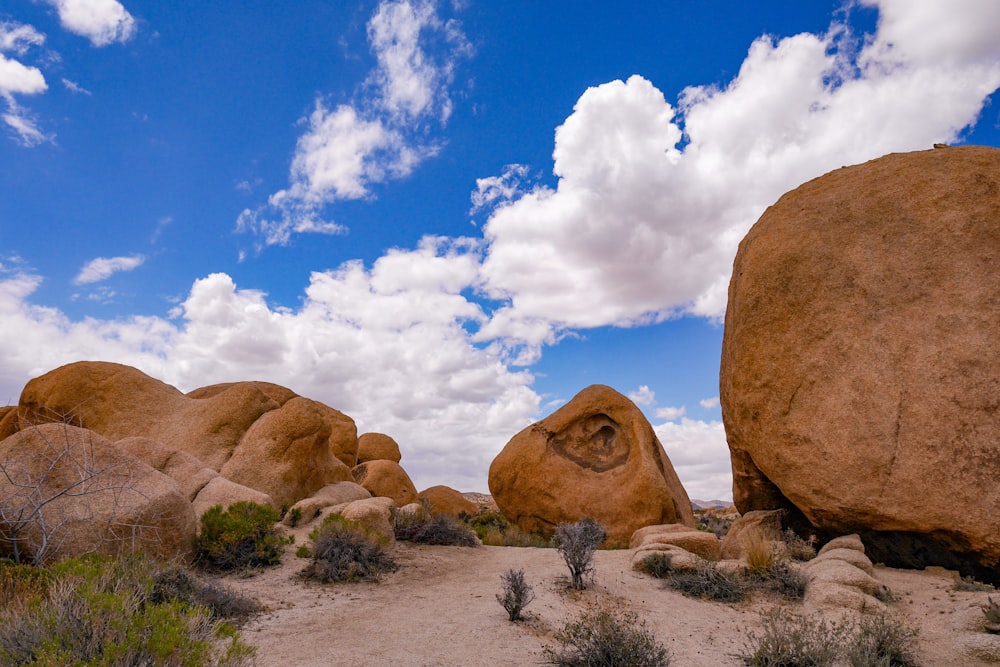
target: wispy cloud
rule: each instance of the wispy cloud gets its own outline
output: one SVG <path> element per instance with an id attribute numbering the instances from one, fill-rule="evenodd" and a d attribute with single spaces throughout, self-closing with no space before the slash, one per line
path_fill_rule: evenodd
<path id="1" fill-rule="evenodd" d="M 78 84 L 66 78 L 62 78 L 61 81 L 65 88 L 70 91 L 77 94 L 81 94 L 91 96 L 92 93 Z"/>
<path id="2" fill-rule="evenodd" d="M 24 146 L 34 146 L 51 139 L 38 126 L 31 113 L 18 104 L 15 95 L 37 95 L 46 91 L 48 87 L 43 74 L 37 67 L 29 66 L 16 59 L 6 57 L 4 53 L 12 53 L 19 57 L 23 57 L 31 47 L 43 45 L 45 37 L 31 26 L 12 22 L 0 22 L 0 96 L 6 108 L 1 117 L 6 125 L 13 131 L 15 139 Z"/>
<path id="3" fill-rule="evenodd" d="M 77 285 L 91 284 L 105 280 L 115 273 L 134 270 L 145 262 L 145 257 L 140 254 L 135 255 L 107 258 L 96 258 L 85 264 L 73 281 Z"/>
<path id="4" fill-rule="evenodd" d="M 346 229 L 328 218 L 323 208 L 334 201 L 370 198 L 372 185 L 407 176 L 419 163 L 438 153 L 439 145 L 428 137 L 427 122 L 446 123 L 452 108 L 449 92 L 456 60 L 470 49 L 456 22 L 443 20 L 431 0 L 384 0 L 367 24 L 367 37 L 377 65 L 360 85 L 357 102 L 331 105 L 322 97 L 315 100 L 313 111 L 305 121 L 307 128 L 296 144 L 289 177 L 289 187 L 272 194 L 265 206 L 244 210 L 237 220 L 237 231 L 253 233 L 259 250 L 267 245 L 287 245 L 296 233 L 338 234 Z M 432 52 L 425 47 L 430 42 L 436 47 Z"/>
<path id="5" fill-rule="evenodd" d="M 48 0 L 57 10 L 61 24 L 66 30 L 86 38 L 96 47 L 102 47 L 117 42 L 125 43 L 135 34 L 135 21 L 131 14 L 116 0 Z"/>
<path id="6" fill-rule="evenodd" d="M 683 417 L 686 413 L 686 406 L 677 407 L 669 406 L 658 408 L 654 413 L 656 418 L 668 421 L 674 421 Z"/>

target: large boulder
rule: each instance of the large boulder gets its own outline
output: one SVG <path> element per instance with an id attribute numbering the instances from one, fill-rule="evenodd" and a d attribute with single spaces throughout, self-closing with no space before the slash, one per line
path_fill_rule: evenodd
<path id="1" fill-rule="evenodd" d="M 387 460 L 375 460 L 355 466 L 352 470 L 354 481 L 376 497 L 382 497 L 391 498 L 397 506 L 401 507 L 418 500 L 417 491 L 411 479 L 405 471 L 398 463 Z"/>
<path id="2" fill-rule="evenodd" d="M 790 520 L 825 534 L 859 533 L 872 559 L 899 566 L 941 565 L 993 581 L 1000 580 L 1000 344 L 1000 150 L 981 147 L 960 147 L 891 155 L 861 165 L 839 169 L 790 191 L 766 211 L 739 246 L 729 292 L 721 366 L 721 403 L 734 472 L 734 501 L 740 511 L 787 508 Z"/>
<path id="3" fill-rule="evenodd" d="M 397 463 L 401 462 L 401 454 L 398 444 L 388 435 L 373 432 L 363 434 L 358 438 L 357 455 L 357 464 L 375 460 L 390 460 Z"/>
<path id="4" fill-rule="evenodd" d="M 629 399 L 607 386 L 594 385 L 585 389 L 552 415 L 516 434 L 493 461 L 489 471 L 489 488 L 501 512 L 523 530 L 550 536 L 559 523 L 577 521 L 585 517 L 593 518 L 604 526 L 610 542 L 627 544 L 633 532 L 649 525 L 682 523 L 693 528 L 695 524 L 690 501 L 650 424 L 640 410 Z"/>
<path id="5" fill-rule="evenodd" d="M 16 549 L 21 560 L 47 561 L 96 551 L 111 555 L 139 549 L 161 559 L 186 559 L 192 555 L 196 528 L 195 516 L 189 501 L 176 482 L 138 459 L 129 455 L 95 432 L 64 424 L 42 424 L 19 431 L 0 442 L 0 555 L 13 556 Z"/>
<path id="6" fill-rule="evenodd" d="M 138 437 L 159 441 L 171 449 L 187 453 L 238 484 L 254 488 L 280 503 L 297 501 L 329 483 L 351 479 L 346 462 L 356 459 L 357 433 L 352 419 L 321 403 L 305 399 L 280 386 L 263 382 L 242 382 L 214 385 L 186 394 L 131 367 L 107 362 L 76 362 L 54 370 L 29 382 L 22 393 L 17 411 L 22 424 L 63 421 L 91 429 L 114 441 Z"/>

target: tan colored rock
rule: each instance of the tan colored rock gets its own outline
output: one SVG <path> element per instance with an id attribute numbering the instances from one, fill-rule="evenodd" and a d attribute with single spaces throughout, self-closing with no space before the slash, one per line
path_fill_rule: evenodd
<path id="1" fill-rule="evenodd" d="M 204 486 L 192 502 L 192 507 L 195 513 L 199 518 L 212 506 L 219 505 L 226 509 L 235 503 L 245 501 L 267 506 L 277 509 L 277 506 L 271 497 L 265 493 L 233 482 L 221 476 L 217 476 Z"/>
<path id="2" fill-rule="evenodd" d="M 375 460 L 355 466 L 351 471 L 355 481 L 367 490 L 374 496 L 390 498 L 398 506 L 403 506 L 419 500 L 415 487 L 404 469 L 397 463 L 387 460 Z"/>
<path id="3" fill-rule="evenodd" d="M 397 463 L 401 462 L 401 455 L 398 444 L 390 436 L 379 433 L 366 433 L 358 437 L 357 464 L 375 460 L 390 460 Z"/>
<path id="4" fill-rule="evenodd" d="M 284 525 L 292 525 L 297 510 L 297 521 L 300 525 L 310 523 L 323 510 L 329 507 L 345 504 L 353 501 L 373 497 L 368 491 L 354 482 L 346 481 L 335 483 L 325 486 L 308 498 L 303 499 L 294 504 L 286 514 L 282 521 Z"/>
<path id="5" fill-rule="evenodd" d="M 319 404 L 306 398 L 295 397 L 282 406 L 260 417 L 246 432 L 233 454 L 220 471 L 223 476 L 235 482 L 268 493 L 277 505 L 291 504 L 311 495 L 327 484 L 352 480 L 350 469 L 334 456 L 330 448 L 331 426 Z"/>
<path id="6" fill-rule="evenodd" d="M 17 406 L 0 407 L 0 441 L 17 431 L 18 415 Z"/>
<path id="7" fill-rule="evenodd" d="M 346 519 L 357 522 L 390 543 L 395 543 L 392 515 L 395 505 L 390 498 L 382 497 L 375 497 L 353 501 L 349 503 L 337 512 Z"/>
<path id="8" fill-rule="evenodd" d="M 629 545 L 629 549 L 635 549 L 665 545 L 677 546 L 708 561 L 717 561 L 721 559 L 721 552 L 719 540 L 713 534 L 698 530 L 682 524 L 667 524 L 665 525 L 648 526 L 638 530 L 632 534 Z"/>
<path id="9" fill-rule="evenodd" d="M 438 485 L 426 489 L 418 494 L 419 501 L 428 503 L 431 514 L 447 514 L 456 518 L 463 513 L 471 516 L 477 514 L 479 510 L 479 506 L 465 498 L 461 492 L 446 486 Z"/>
<path id="10" fill-rule="evenodd" d="M 193 502 L 195 498 L 212 479 L 219 476 L 217 472 L 205 466 L 203 462 L 184 452 L 171 449 L 159 441 L 150 438 L 134 437 L 117 441 L 115 445 L 125 452 L 139 459 L 174 480 L 188 499 Z"/>
<path id="11" fill-rule="evenodd" d="M 695 523 L 689 499 L 646 417 L 629 399 L 607 386 L 593 385 L 583 390 L 567 404 L 545 419 L 528 427 L 513 437 L 491 464 L 489 475 L 489 484 L 492 495 L 503 514 L 523 530 L 550 536 L 557 524 L 591 517 L 603 525 L 611 542 L 627 543 L 633 532 L 647 525 L 682 523 L 694 528 Z"/>
<path id="12" fill-rule="evenodd" d="M 1000 345 L 996 345 L 1000 322 L 1000 149 L 970 146 L 886 156 L 861 165 L 839 169 L 790 191 L 768 209 L 739 246 L 730 287 L 720 375 L 722 409 L 734 468 L 734 500 L 741 511 L 784 508 L 825 533 L 860 532 L 872 559 L 899 566 L 940 565 L 1000 582 L 1000 444 Z"/>
<path id="13" fill-rule="evenodd" d="M 200 399 L 210 399 L 239 385 L 248 385 L 252 386 L 271 399 L 279 406 L 283 405 L 298 395 L 290 389 L 272 383 L 259 381 L 220 383 L 199 388 L 191 391 L 186 394 L 189 398 Z"/>
<path id="14" fill-rule="evenodd" d="M 670 557 L 670 569 L 679 571 L 696 569 L 704 564 L 705 559 L 677 545 L 660 543 L 641 546 L 633 550 L 631 561 L 632 568 L 636 570 L 642 570 L 645 559 L 655 555 L 664 555 Z"/>
<path id="15" fill-rule="evenodd" d="M 870 576 L 874 576 L 874 567 L 872 562 L 862 551 L 846 548 L 839 548 L 826 551 L 808 562 L 811 564 L 822 562 L 829 560 L 835 560 L 845 562 L 859 569 Z"/>
<path id="16" fill-rule="evenodd" d="M 822 555 L 831 550 L 849 549 L 865 553 L 865 549 L 859 535 L 855 534 L 850 534 L 836 537 L 828 542 L 819 550 L 818 555 Z"/>
<path id="17" fill-rule="evenodd" d="M 736 560 L 746 558 L 746 543 L 752 533 L 759 533 L 766 540 L 773 543 L 783 543 L 782 519 L 784 514 L 783 510 L 765 511 L 760 510 L 748 512 L 732 523 L 721 543 L 721 550 L 722 558 Z"/>
<path id="18" fill-rule="evenodd" d="M 196 523 L 191 505 L 175 481 L 126 453 L 95 432 L 63 424 L 42 424 L 21 430 L 0 442 L 0 457 L 5 473 L 0 476 L 0 502 L 7 517 L 18 514 L 17 508 L 31 508 L 29 499 L 50 498 L 41 511 L 44 524 L 33 521 L 21 531 L 18 546 L 23 559 L 30 560 L 42 553 L 45 561 L 97 551 L 111 556 L 138 549 L 161 559 L 188 559 L 193 553 Z M 0 535 L 7 534 L 8 540 L 0 542 L 0 553 L 12 554 L 10 523 L 0 527 Z"/>

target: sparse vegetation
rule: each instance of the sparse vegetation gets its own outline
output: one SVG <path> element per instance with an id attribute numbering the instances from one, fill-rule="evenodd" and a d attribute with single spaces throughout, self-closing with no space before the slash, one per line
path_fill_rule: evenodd
<path id="1" fill-rule="evenodd" d="M 154 603 L 176 602 L 192 606 L 199 606 L 208 610 L 213 619 L 242 622 L 260 610 L 259 606 L 252 600 L 235 593 L 219 582 L 197 576 L 184 568 L 176 565 L 168 565 L 155 569 L 152 574 L 152 586 L 149 599 Z"/>
<path id="2" fill-rule="evenodd" d="M 670 554 L 659 553 L 655 553 L 646 557 L 640 562 L 639 569 L 649 575 L 661 579 L 666 577 L 671 570 L 672 560 Z"/>
<path id="3" fill-rule="evenodd" d="M 780 608 L 775 608 L 761 613 L 761 632 L 749 632 L 742 657 L 744 665 L 748 667 L 826 667 L 832 665 L 839 656 L 849 632 L 849 626 L 799 616 Z"/>
<path id="4" fill-rule="evenodd" d="M 516 525 L 509 522 L 500 512 L 493 510 L 488 510 L 472 516 L 460 517 L 470 526 L 484 545 L 495 546 L 526 547 L 546 548 L 551 546 L 550 541 L 539 534 L 524 532 Z"/>
<path id="5" fill-rule="evenodd" d="M 114 559 L 92 555 L 62 562 L 44 570 L 0 563 L 0 581 L 4 582 L 5 592 L 17 591 L 15 597 L 0 597 L 0 665 L 161 665 L 165 667 L 204 665 L 244 666 L 252 664 L 254 649 L 241 642 L 237 628 L 213 618 L 213 612 L 197 600 L 185 601 L 163 596 L 166 581 L 162 579 L 158 588 L 156 566 L 145 558 L 134 556 Z M 180 588 L 180 578 L 176 577 L 168 588 Z"/>
<path id="6" fill-rule="evenodd" d="M 576 620 L 569 623 L 554 635 L 561 647 L 545 649 L 545 653 L 548 663 L 565 667 L 619 666 L 664 667 L 670 664 L 670 655 L 666 648 L 658 642 L 646 625 L 634 612 L 612 608 L 593 608 L 586 611 Z"/>
<path id="7" fill-rule="evenodd" d="M 759 575 L 770 571 L 776 559 L 775 549 L 772 543 L 760 530 L 750 529 L 744 534 L 744 555 L 750 574 Z"/>
<path id="8" fill-rule="evenodd" d="M 748 593 L 748 588 L 745 578 L 737 573 L 721 569 L 711 562 L 703 561 L 696 567 L 692 569 L 669 570 L 664 578 L 665 585 L 672 589 L 677 591 L 688 597 L 725 602 L 736 602 L 744 600 Z"/>
<path id="9" fill-rule="evenodd" d="M 807 539 L 799 536 L 793 529 L 789 528 L 784 531 L 783 536 L 786 554 L 790 558 L 797 561 L 808 561 L 816 557 L 817 553 L 815 546 L 815 537 L 811 536 Z"/>
<path id="10" fill-rule="evenodd" d="M 728 532 L 735 520 L 733 516 L 720 514 L 712 510 L 700 509 L 702 510 L 694 510 L 694 514 L 697 528 L 705 532 L 713 533 L 717 538 L 722 539 Z"/>
<path id="11" fill-rule="evenodd" d="M 982 592 L 995 590 L 995 587 L 989 584 L 977 580 L 970 576 L 965 576 L 956 579 L 954 587 L 956 591 L 971 592 Z"/>
<path id="12" fill-rule="evenodd" d="M 808 582 L 808 575 L 785 560 L 775 559 L 768 570 L 763 573 L 759 573 L 752 578 L 754 587 L 767 591 L 772 591 L 790 599 L 803 599 Z"/>
<path id="13" fill-rule="evenodd" d="M 219 505 L 211 507 L 201 516 L 201 532 L 198 538 L 196 562 L 205 569 L 217 571 L 229 571 L 275 565 L 279 563 L 286 542 L 278 533 L 274 524 L 281 518 L 277 510 L 248 501 L 240 501 L 225 510 Z"/>
<path id="14" fill-rule="evenodd" d="M 524 570 L 511 568 L 501 575 L 501 580 L 503 595 L 496 595 L 497 600 L 507 612 L 511 623 L 522 619 L 521 613 L 535 597 L 532 587 L 526 583 Z"/>
<path id="15" fill-rule="evenodd" d="M 311 562 L 300 572 L 301 577 L 326 583 L 361 580 L 376 581 L 384 574 L 398 570 L 397 562 L 387 550 L 384 541 L 357 523 L 336 515 L 329 515 L 310 535 L 313 545 L 311 552 Z"/>
<path id="16" fill-rule="evenodd" d="M 606 538 L 606 531 L 598 522 L 590 518 L 586 518 L 574 523 L 562 523 L 557 526 L 553 537 L 552 542 L 563 558 L 571 574 L 571 588 L 579 590 L 586 588 L 585 577 L 593 570 L 592 563 L 594 553 Z"/>
<path id="17" fill-rule="evenodd" d="M 396 540 L 403 540 L 421 544 L 463 546 L 473 547 L 480 545 L 475 533 L 452 516 L 444 514 L 434 515 L 425 510 L 414 513 L 397 512 L 394 521 L 394 531 Z"/>
<path id="18" fill-rule="evenodd" d="M 882 615 L 863 617 L 847 649 L 847 658 L 851 667 L 916 667 L 918 663 L 913 652 L 912 644 L 917 635 L 916 630 L 906 627 L 899 622 Z"/>
<path id="19" fill-rule="evenodd" d="M 1000 604 L 991 597 L 987 597 L 987 602 L 982 607 L 982 611 L 985 617 L 985 627 L 988 632 L 996 634 L 1000 634 Z"/>

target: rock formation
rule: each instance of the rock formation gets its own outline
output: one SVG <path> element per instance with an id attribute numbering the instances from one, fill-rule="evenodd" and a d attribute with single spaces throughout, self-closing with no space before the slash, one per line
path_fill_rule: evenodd
<path id="1" fill-rule="evenodd" d="M 447 486 L 439 485 L 428 488 L 418 494 L 418 500 L 428 503 L 431 514 L 447 514 L 456 518 L 463 513 L 473 516 L 479 512 L 479 506 L 465 498 L 461 492 Z"/>
<path id="2" fill-rule="evenodd" d="M 357 464 L 375 460 L 388 460 L 398 463 L 402 460 L 398 444 L 390 436 L 379 433 L 365 433 L 358 438 L 357 449 Z"/>
<path id="3" fill-rule="evenodd" d="M 392 499 L 398 508 L 416 501 L 418 496 L 414 485 L 405 470 L 397 463 L 387 460 L 375 460 L 355 466 L 351 471 L 355 482 L 377 497 L 384 497 Z"/>
<path id="4" fill-rule="evenodd" d="M 682 523 L 693 528 L 695 524 L 690 502 L 652 428 L 640 410 L 627 398 L 609 387 L 594 385 L 585 389 L 552 415 L 515 435 L 494 460 L 489 470 L 489 487 L 498 506 L 505 516 L 525 531 L 551 535 L 556 525 L 591 517 L 603 525 L 611 542 L 626 544 L 636 529 L 655 524 Z"/>
<path id="5" fill-rule="evenodd" d="M 735 504 L 740 511 L 786 508 L 792 521 L 827 534 L 859 533 L 872 559 L 892 565 L 917 566 L 936 564 L 1000 582 L 1000 344 L 1000 150 L 978 146 L 889 155 L 859 166 L 839 169 L 794 189 L 767 210 L 739 246 L 729 292 L 720 376 L 722 409 L 733 464 Z"/>

